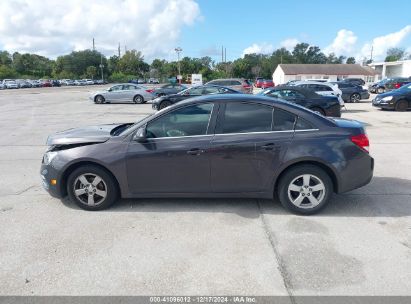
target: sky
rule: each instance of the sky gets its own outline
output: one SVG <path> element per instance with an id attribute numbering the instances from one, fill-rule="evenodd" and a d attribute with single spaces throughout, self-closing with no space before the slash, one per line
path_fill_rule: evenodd
<path id="1" fill-rule="evenodd" d="M 217 61 L 221 61 L 221 47 L 226 48 L 227 60 L 233 60 L 249 53 L 269 54 L 274 50 L 283 46 L 291 50 L 297 42 L 304 42 L 318 46 L 327 54 L 332 52 L 338 55 L 353 56 L 360 60 L 365 57 L 370 58 L 372 47 L 374 60 L 384 60 L 387 49 L 391 47 L 402 47 L 411 53 L 411 2 L 407 0 L 396 0 L 392 9 L 387 1 L 346 0 L 340 1 L 310 0 L 279 1 L 213 0 L 70 0 L 65 1 L 45 0 L 0 0 L 0 49 L 13 51 L 34 53 L 53 58 L 70 52 L 90 48 L 94 37 L 96 49 L 109 56 L 117 53 L 119 42 L 122 53 L 127 49 L 140 50 L 147 61 L 157 58 L 176 60 L 175 47 L 182 47 L 182 56 L 196 57 L 209 56 Z"/>

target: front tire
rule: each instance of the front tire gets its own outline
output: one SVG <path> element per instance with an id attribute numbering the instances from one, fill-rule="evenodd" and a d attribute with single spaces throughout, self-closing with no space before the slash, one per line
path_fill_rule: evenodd
<path id="1" fill-rule="evenodd" d="M 408 107 L 408 102 L 405 100 L 401 100 L 397 101 L 395 108 L 395 111 L 399 111 L 402 112 L 407 111 Z"/>
<path id="2" fill-rule="evenodd" d="M 143 96 L 139 95 L 136 95 L 135 97 L 134 95 L 133 102 L 137 104 L 141 104 L 145 102 Z"/>
<path id="3" fill-rule="evenodd" d="M 113 177 L 105 170 L 99 167 L 91 165 L 83 166 L 76 169 L 69 175 L 67 182 L 67 190 L 70 200 L 83 209 L 93 211 L 106 209 L 112 205 L 118 198 L 118 189 Z"/>
<path id="4" fill-rule="evenodd" d="M 97 104 L 101 104 L 105 102 L 105 98 L 101 95 L 97 95 L 95 98 L 94 102 Z"/>
<path id="5" fill-rule="evenodd" d="M 384 91 L 384 88 L 378 88 L 377 91 L 378 94 L 380 94 L 384 93 L 385 89 Z"/>
<path id="6" fill-rule="evenodd" d="M 327 205 L 333 191 L 333 184 L 330 177 L 325 171 L 318 167 L 313 165 L 302 165 L 289 169 L 281 178 L 278 185 L 278 196 L 281 203 L 285 208 L 296 214 L 310 215 L 318 212 Z"/>

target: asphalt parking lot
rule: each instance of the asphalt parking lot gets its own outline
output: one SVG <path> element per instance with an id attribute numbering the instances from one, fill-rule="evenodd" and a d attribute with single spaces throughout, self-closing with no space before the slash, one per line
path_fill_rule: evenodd
<path id="1" fill-rule="evenodd" d="M 52 198 L 42 189 L 39 169 L 48 134 L 69 128 L 97 124 L 134 121 L 152 113 L 151 104 L 110 104 L 96 105 L 88 101 L 88 94 L 98 87 L 80 87 L 9 90 L 0 91 L 0 295 L 291 295 L 411 295 L 411 112 L 383 112 L 372 107 L 370 103 L 348 104 L 342 116 L 366 122 L 371 144 L 371 153 L 375 159 L 375 177 L 369 185 L 348 193 L 334 196 L 331 203 L 321 214 L 308 217 L 292 215 L 282 209 L 278 202 L 250 199 L 131 199 L 121 201 L 111 209 L 100 212 L 86 212 L 67 201 Z"/>

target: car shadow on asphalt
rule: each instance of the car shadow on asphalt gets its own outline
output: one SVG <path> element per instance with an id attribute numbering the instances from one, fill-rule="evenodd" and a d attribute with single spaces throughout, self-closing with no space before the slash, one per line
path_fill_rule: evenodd
<path id="1" fill-rule="evenodd" d="M 329 203 L 320 213 L 311 217 L 404 217 L 411 216 L 411 180 L 389 177 L 374 177 L 370 184 L 359 189 L 339 195 L 334 194 Z M 291 213 L 282 207 L 278 200 L 237 198 L 211 199 L 187 198 L 163 198 L 159 199 L 145 198 L 139 199 L 122 199 L 108 209 L 100 212 L 127 212 L 180 213 L 184 212 L 197 213 L 231 213 L 246 218 L 254 219 L 260 217 L 261 214 L 274 215 L 283 215 Z M 66 198 L 61 200 L 66 207 L 83 211 L 78 207 Z"/>

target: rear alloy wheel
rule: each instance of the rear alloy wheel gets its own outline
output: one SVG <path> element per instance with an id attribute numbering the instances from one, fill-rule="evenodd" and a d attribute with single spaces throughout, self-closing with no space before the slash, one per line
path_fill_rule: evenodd
<path id="1" fill-rule="evenodd" d="M 95 166 L 83 166 L 73 171 L 70 175 L 67 182 L 67 189 L 70 199 L 81 208 L 87 210 L 101 210 L 109 207 L 117 200 L 118 192 L 117 187 L 112 176 L 103 169 Z"/>
<path id="2" fill-rule="evenodd" d="M 141 104 L 144 103 L 144 99 L 143 96 L 139 95 L 136 95 L 135 97 L 134 95 L 133 102 L 137 104 Z"/>
<path id="3" fill-rule="evenodd" d="M 308 215 L 316 213 L 322 209 L 327 203 L 333 191 L 333 187 L 331 179 L 325 171 L 318 167 L 313 165 L 302 165 L 293 168 L 286 172 L 284 176 L 281 179 L 278 186 L 278 195 L 282 205 L 289 210 L 295 213 Z"/>
<path id="4" fill-rule="evenodd" d="M 355 103 L 359 102 L 361 98 L 360 94 L 356 93 L 353 93 L 350 97 L 350 102 Z"/>
<path id="5" fill-rule="evenodd" d="M 315 112 L 324 116 L 326 116 L 326 114 L 324 110 L 318 107 L 314 107 L 310 109 Z"/>
<path id="6" fill-rule="evenodd" d="M 378 88 L 377 91 L 378 94 L 380 94 L 384 93 L 384 88 Z"/>
<path id="7" fill-rule="evenodd" d="M 402 112 L 407 111 L 408 107 L 408 102 L 405 100 L 401 100 L 397 101 L 395 108 L 396 111 L 398 111 Z"/>
<path id="8" fill-rule="evenodd" d="M 105 98 L 103 96 L 99 95 L 98 94 L 95 98 L 95 103 L 97 104 L 101 104 L 105 102 Z"/>
<path id="9" fill-rule="evenodd" d="M 169 101 L 163 101 L 159 106 L 159 110 L 161 110 L 171 105 L 171 102 Z"/>

